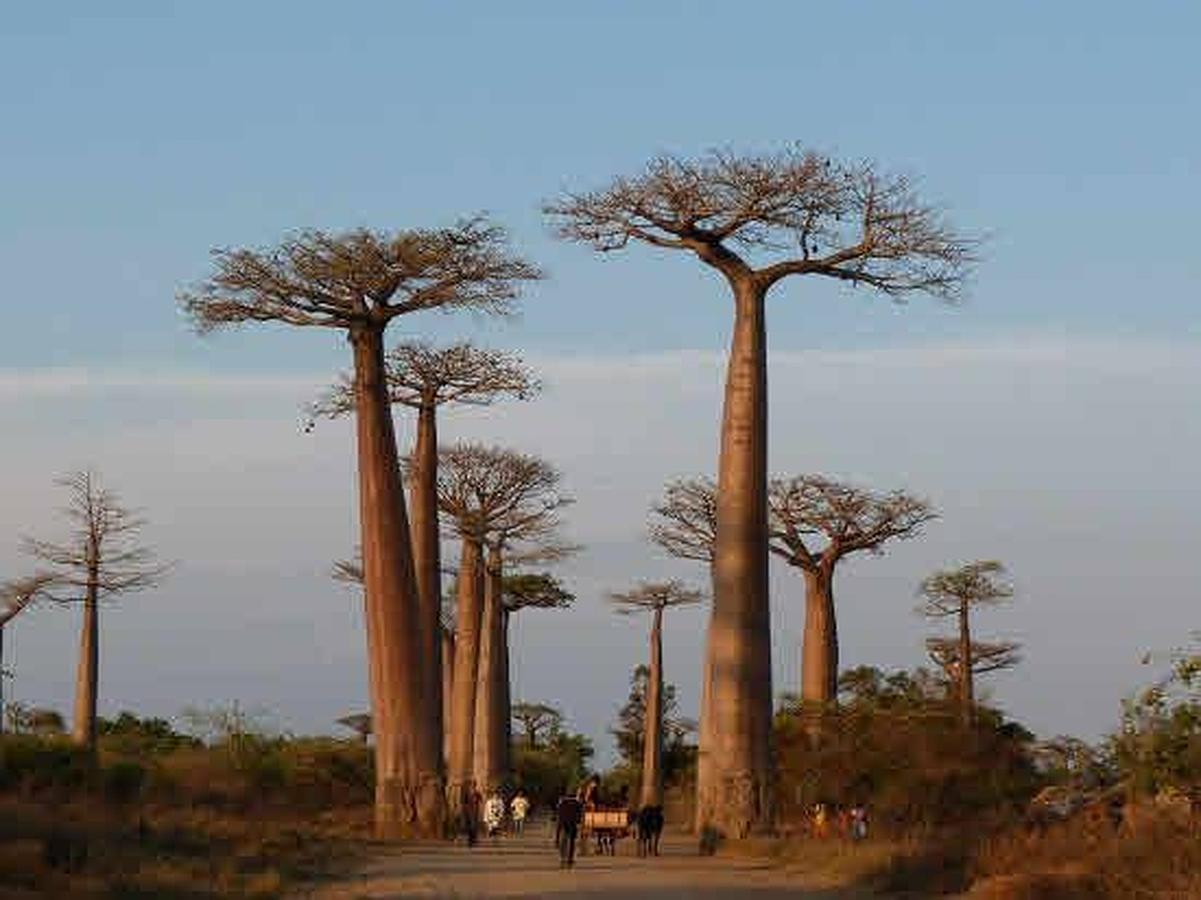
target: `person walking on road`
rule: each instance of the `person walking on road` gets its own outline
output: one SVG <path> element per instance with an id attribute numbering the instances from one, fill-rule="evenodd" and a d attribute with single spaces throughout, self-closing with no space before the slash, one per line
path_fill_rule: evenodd
<path id="1" fill-rule="evenodd" d="M 474 847 L 478 840 L 478 836 L 482 798 L 480 793 L 475 786 L 475 782 L 464 785 L 461 803 L 460 820 L 460 829 L 465 836 L 468 847 Z"/>
<path id="2" fill-rule="evenodd" d="M 505 810 L 505 803 L 499 792 L 494 790 L 485 802 L 483 812 L 484 822 L 488 837 L 495 839 L 499 832 L 503 821 Z"/>
<path id="3" fill-rule="evenodd" d="M 524 823 L 529 810 L 530 804 L 529 800 L 519 788 L 517 792 L 512 800 L 510 806 L 510 810 L 515 834 L 519 836 L 523 833 Z"/>
<path id="4" fill-rule="evenodd" d="M 574 863 L 574 857 L 579 828 L 583 815 L 584 805 L 579 797 L 569 795 L 560 799 L 556 811 L 556 842 L 560 855 L 560 867 L 572 867 Z"/>

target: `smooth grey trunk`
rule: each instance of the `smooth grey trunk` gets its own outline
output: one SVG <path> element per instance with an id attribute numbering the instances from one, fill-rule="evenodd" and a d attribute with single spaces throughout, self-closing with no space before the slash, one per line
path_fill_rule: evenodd
<path id="1" fill-rule="evenodd" d="M 663 792 L 662 749 L 663 743 L 663 699 L 662 634 L 663 608 L 654 609 L 650 640 L 650 664 L 644 723 L 644 744 L 640 806 L 663 806 Z"/>
<path id="2" fill-rule="evenodd" d="M 437 442 L 436 409 L 433 404 L 424 404 L 419 409 L 410 486 L 411 531 L 414 569 L 418 596 L 420 659 L 423 682 L 422 697 L 427 706 L 425 718 L 437 741 L 439 766 L 443 766 L 444 722 L 442 693 L 441 588 L 441 568 L 439 526 L 437 503 Z"/>
<path id="3" fill-rule="evenodd" d="M 475 702 L 475 724 L 473 776 L 480 789 L 489 791 L 502 785 L 507 774 L 504 767 L 504 755 L 502 749 L 505 731 L 500 706 L 503 699 L 502 679 L 503 675 L 502 557 L 499 549 L 494 546 L 488 549 L 485 571 L 484 601 L 481 619 L 479 658 Z"/>
<path id="4" fill-rule="evenodd" d="M 457 604 L 453 681 L 451 694 L 450 739 L 448 754 L 448 797 L 456 811 L 466 785 L 472 781 L 474 760 L 475 706 L 480 648 L 484 591 L 484 570 L 482 545 L 479 539 L 464 535 L 457 581 Z"/>
<path id="5" fill-rule="evenodd" d="M 833 565 L 819 564 L 817 570 L 804 570 L 805 596 L 805 615 L 802 648 L 802 673 L 801 698 L 811 713 L 825 712 L 837 697 L 838 652 L 837 627 L 833 591 Z"/>
<path id="6" fill-rule="evenodd" d="M 96 749 L 99 660 L 99 633 L 98 610 L 99 581 L 98 548 L 91 545 L 88 549 L 87 578 L 85 592 L 77 675 L 72 737 L 74 742 L 94 753 Z"/>
<path id="7" fill-rule="evenodd" d="M 959 670 L 958 674 L 959 688 L 960 714 L 964 726 L 971 726 L 974 720 L 974 700 L 973 665 L 968 604 L 961 601 L 958 614 L 959 634 Z"/>
<path id="8" fill-rule="evenodd" d="M 772 828 L 771 775 L 771 741 L 772 695 L 770 624 L 768 600 L 767 425 L 767 393 L 765 291 L 751 276 L 732 280 L 735 292 L 735 321 L 726 381 L 718 474 L 716 538 L 714 560 L 714 595 L 709 630 L 710 725 L 701 736 L 710 758 L 712 789 L 698 794 L 699 822 L 738 837 Z"/>
<path id="9" fill-rule="evenodd" d="M 359 326 L 350 333 L 355 359 L 355 399 L 361 536 L 373 729 L 375 736 L 375 825 L 378 836 L 389 839 L 415 833 L 432 836 L 441 834 L 444 809 L 439 740 L 432 730 L 422 696 L 424 677 L 420 666 L 419 607 L 404 494 L 385 377 L 382 326 Z"/>
<path id="10" fill-rule="evenodd" d="M 512 770 L 512 699 L 510 629 L 512 612 L 504 608 L 502 603 L 500 636 L 501 642 L 501 652 L 500 695 L 497 702 L 497 713 L 500 718 L 502 734 L 498 751 L 500 771 L 504 772 L 507 777 Z"/>

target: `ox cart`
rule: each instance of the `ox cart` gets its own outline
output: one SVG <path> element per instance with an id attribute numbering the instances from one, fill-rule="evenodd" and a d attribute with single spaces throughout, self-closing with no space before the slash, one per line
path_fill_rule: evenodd
<path id="1" fill-rule="evenodd" d="M 598 854 L 614 855 L 616 840 L 630 835 L 632 816 L 628 807 L 597 807 L 585 808 L 582 822 L 580 848 L 582 854 L 588 851 L 590 839 L 595 841 L 595 849 Z"/>

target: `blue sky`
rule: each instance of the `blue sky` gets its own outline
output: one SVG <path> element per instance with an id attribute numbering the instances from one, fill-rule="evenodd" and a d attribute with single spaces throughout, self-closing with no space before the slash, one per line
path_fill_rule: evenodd
<path id="1" fill-rule="evenodd" d="M 0 19 L 0 311 L 0 406 L 9 463 L 0 482 L 0 573 L 18 566 L 17 533 L 53 527 L 54 475 L 93 462 L 164 528 L 159 537 L 194 573 L 172 581 L 147 620 L 115 612 L 138 652 L 189 673 L 148 686 L 133 661 L 109 669 L 117 696 L 166 712 L 207 697 L 250 697 L 266 659 L 285 683 L 300 683 L 310 651 L 231 651 L 222 673 L 185 667 L 173 621 L 204 630 L 236 622 L 240 603 L 204 618 L 206 594 L 258 597 L 255 613 L 303 630 L 347 609 L 324 581 L 324 562 L 354 541 L 348 435 L 299 441 L 296 409 L 348 356 L 338 334 L 253 330 L 197 339 L 175 309 L 175 291 L 205 276 L 211 246 L 271 245 L 292 228 L 432 226 L 483 210 L 510 229 L 515 246 L 549 271 L 511 323 L 433 314 L 401 323 L 397 334 L 468 337 L 525 353 L 562 377 L 530 411 L 465 422 L 462 431 L 555 453 L 581 498 L 572 519 L 593 553 L 564 570 L 587 594 L 577 622 L 609 622 L 597 599 L 615 566 L 634 576 L 672 570 L 640 544 L 643 514 L 662 478 L 704 469 L 715 451 L 714 369 L 655 367 L 724 349 L 730 309 L 721 284 L 693 260 L 640 247 L 604 258 L 549 237 L 538 204 L 561 189 L 593 187 L 659 153 L 778 149 L 792 142 L 917 176 L 922 194 L 987 243 L 967 303 L 952 309 L 916 297 L 905 307 L 819 283 L 787 283 L 771 299 L 772 353 L 815 352 L 813 366 L 773 368 L 773 468 L 828 471 L 889 487 L 906 485 L 960 511 L 961 522 L 848 581 L 848 591 L 891 600 L 900 616 L 879 634 L 870 615 L 846 630 L 849 660 L 915 664 L 921 625 L 907 618 L 913 583 L 933 564 L 978 555 L 1020 559 L 1038 604 L 1014 609 L 1014 628 L 1046 644 L 1031 655 L 1029 684 L 1001 690 L 1016 712 L 1047 728 L 1071 697 L 1071 729 L 1095 734 L 1112 723 L 1118 694 L 1141 675 L 1125 663 L 1184 634 L 1196 592 L 1189 552 L 1152 535 L 1190 530 L 1200 477 L 1195 409 L 1198 261 L 1195 212 L 1201 205 L 1201 126 L 1195 98 L 1201 11 L 1195 4 L 1039 3 L 759 3 L 738 8 L 712 3 L 204 3 L 42 4 L 8 6 Z M 337 691 L 263 689 L 262 702 L 301 727 L 318 728 L 362 691 L 354 617 L 310 640 L 333 660 L 320 676 Z M 21 686 L 28 697 L 66 705 L 73 638 L 67 613 L 30 618 Z M 613 672 L 602 693 L 590 679 L 562 699 L 598 737 L 642 644 L 632 623 L 608 624 Z M 1166 580 L 1160 609 L 1137 627 L 1100 617 L 1095 643 L 1075 649 L 1071 618 L 1091 602 L 1116 611 L 1148 576 Z M 634 422 L 651 383 L 663 390 L 639 432 L 563 426 L 564 410 L 595 409 Z M 563 624 L 529 623 L 523 673 L 546 684 Z M 1107 582 L 1087 565 L 1100 549 L 1144 558 Z M 257 505 L 254 528 L 222 525 L 214 500 Z M 612 374 L 643 365 L 653 376 L 608 395 Z M 701 627 L 697 618 L 676 648 L 692 667 Z M 780 680 L 791 673 L 786 618 L 781 625 Z M 1065 533 L 1090 550 L 1061 554 Z M 1114 527 L 1093 535 L 1101 510 Z M 653 430 L 668 420 L 685 439 Z M 1084 668 L 1059 671 L 1064 654 Z"/>

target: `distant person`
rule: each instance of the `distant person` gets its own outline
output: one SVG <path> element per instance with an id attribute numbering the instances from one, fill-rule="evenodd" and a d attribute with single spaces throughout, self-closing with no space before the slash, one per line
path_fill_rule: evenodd
<path id="1" fill-rule="evenodd" d="M 560 856 L 560 866 L 572 867 L 574 863 L 575 848 L 580 824 L 583 818 L 584 804 L 581 797 L 568 795 L 561 798 L 556 809 L 556 843 Z"/>
<path id="2" fill-rule="evenodd" d="M 857 803 L 850 809 L 850 834 L 852 841 L 857 842 L 865 840 L 868 835 L 868 814 L 865 805 L 861 803 Z"/>
<path id="3" fill-rule="evenodd" d="M 505 802 L 498 791 L 493 791 L 485 801 L 483 813 L 484 823 L 488 837 L 495 838 L 499 832 L 503 821 L 505 810 Z"/>
<path id="4" fill-rule="evenodd" d="M 825 839 L 829 833 L 829 811 L 827 805 L 823 802 L 819 802 L 814 805 L 813 812 L 813 837 L 820 839 Z"/>
<path id="5" fill-rule="evenodd" d="M 594 809 L 600 804 L 600 777 L 594 774 L 586 783 L 583 789 L 582 801 L 585 808 Z"/>
<path id="6" fill-rule="evenodd" d="M 530 802 L 522 790 L 518 789 L 516 794 L 511 801 L 510 808 L 514 831 L 517 836 L 523 834 L 524 823 L 530 807 Z"/>
<path id="7" fill-rule="evenodd" d="M 474 781 L 463 786 L 460 814 L 460 830 L 465 835 L 468 847 L 474 847 L 478 840 L 478 836 L 482 799 L 480 792 L 476 789 Z"/>

